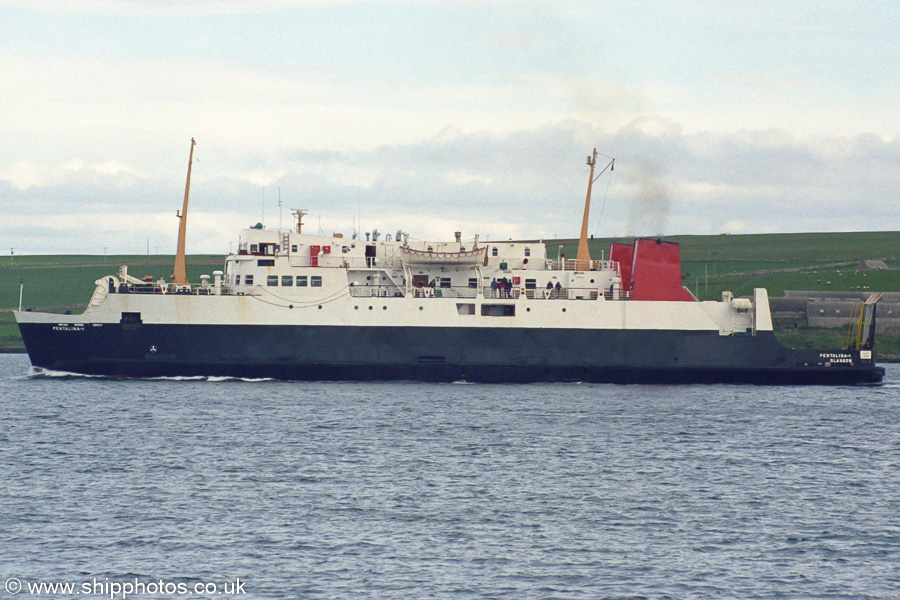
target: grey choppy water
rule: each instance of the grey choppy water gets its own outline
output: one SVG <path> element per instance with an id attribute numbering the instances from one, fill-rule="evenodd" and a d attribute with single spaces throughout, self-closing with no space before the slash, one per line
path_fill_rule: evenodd
<path id="1" fill-rule="evenodd" d="M 462 385 L 191 381 L 29 377 L 26 356 L 0 356 L 0 515 L 2 580 L 15 577 L 22 582 L 164 581 L 185 583 L 243 581 L 249 598 L 896 598 L 900 588 L 900 368 L 888 366 L 888 383 L 879 387 L 812 388 L 728 386 Z"/>

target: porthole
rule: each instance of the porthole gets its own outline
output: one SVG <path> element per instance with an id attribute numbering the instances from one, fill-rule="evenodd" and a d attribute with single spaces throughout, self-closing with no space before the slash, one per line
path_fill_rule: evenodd
<path id="1" fill-rule="evenodd" d="M 419 308 L 420 312 L 421 310 L 422 312 L 423 308 L 421 305 Z"/>
<path id="2" fill-rule="evenodd" d="M 383 306 L 383 308 L 382 306 L 383 310 L 387 310 L 387 306 Z"/>
<path id="3" fill-rule="evenodd" d="M 530 312 L 531 310 L 530 306 L 529 308 L 528 306 L 526 309 L 526 312 Z"/>
<path id="4" fill-rule="evenodd" d="M 373 306 L 370 305 L 368 308 L 369 310 L 373 310 Z"/>
<path id="5" fill-rule="evenodd" d="M 289 305 L 288 307 L 289 309 L 293 309 L 294 306 L 293 305 Z"/>
<path id="6" fill-rule="evenodd" d="M 318 309 L 320 309 L 320 311 L 323 307 L 322 305 L 318 305 Z"/>
<path id="7" fill-rule="evenodd" d="M 562 312 L 566 312 L 566 308 L 564 308 L 563 307 Z"/>
<path id="8" fill-rule="evenodd" d="M 357 310 L 359 309 L 359 306 L 354 306 L 354 309 Z"/>

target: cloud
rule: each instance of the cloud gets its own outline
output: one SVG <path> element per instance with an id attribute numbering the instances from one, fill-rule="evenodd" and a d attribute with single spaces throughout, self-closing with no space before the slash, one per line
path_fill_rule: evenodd
<path id="1" fill-rule="evenodd" d="M 459 228 L 465 236 L 497 239 L 575 236 L 579 227 L 588 170 L 584 158 L 593 147 L 616 156 L 615 172 L 605 174 L 594 186 L 591 232 L 599 236 L 898 229 L 900 221 L 894 210 L 900 185 L 900 141 L 885 142 L 876 136 L 800 138 L 775 130 L 735 133 L 684 133 L 676 123 L 637 121 L 612 132 L 581 121 L 567 120 L 504 134 L 445 130 L 430 138 L 360 150 L 314 150 L 298 147 L 273 155 L 266 170 L 250 163 L 244 170 L 213 170 L 208 160 L 193 181 L 189 244 L 192 252 L 223 252 L 238 230 L 264 218 L 269 227 L 277 227 L 279 191 L 284 215 L 292 208 L 310 209 L 308 222 L 327 231 L 351 232 L 357 214 L 361 212 L 363 231 L 403 229 L 419 239 L 448 239 Z M 143 172 L 138 165 L 116 162 L 69 162 L 45 180 L 19 186 L 40 168 L 25 164 L 0 186 L 0 193 L 9 209 L 0 218 L 0 228 L 11 245 L 31 253 L 76 252 L 98 244 L 133 253 L 136 241 L 173 249 L 177 232 L 174 211 L 180 207 L 187 156 L 181 156 L 167 178 Z"/>
<path id="2" fill-rule="evenodd" d="M 181 0 L 43 0 L 37 3 L 27 0 L 0 0 L 0 6 L 12 7 L 51 13 L 76 14 L 98 14 L 128 16 L 147 16 L 151 17 L 168 16 L 243 15 L 338 6 L 366 4 L 446 4 L 485 3 L 489 0 L 256 0 L 249 2 L 242 0 L 192 0 L 188 2 Z M 508 4 L 514 0 L 492 0 L 492 4 Z"/>
<path id="3" fill-rule="evenodd" d="M 41 183 L 41 170 L 33 161 L 15 161 L 15 162 L 8 167 L 0 170 L 0 181 L 8 181 L 14 188 L 21 189 L 27 189 Z"/>
<path id="4" fill-rule="evenodd" d="M 236 0 L 194 0 L 190 2 L 175 0 L 48 0 L 38 3 L 34 3 L 27 0 L 3 0 L 0 5 L 50 13 L 85 14 L 99 14 L 129 16 L 187 16 L 233 14 L 243 14 L 283 10 L 292 8 L 320 6 L 346 3 L 346 0 L 256 0 L 252 3 L 240 2 Z"/>
<path id="5" fill-rule="evenodd" d="M 348 233 L 361 209 L 364 228 L 392 232 L 401 227 L 420 238 L 449 238 L 455 229 L 501 238 L 571 236 L 578 230 L 587 176 L 584 158 L 593 148 L 617 158 L 616 169 L 595 183 L 590 231 L 597 235 L 897 228 L 898 151 L 897 66 L 890 5 L 863 11 L 833 0 L 810 9 L 778 3 L 720 7 L 693 1 L 675 11 L 648 3 L 617 2 L 606 12 L 586 3 L 377 0 L 196 0 L 0 0 L 0 115 L 0 138 L 0 230 L 10 245 L 35 252 L 70 252 L 98 246 L 145 244 L 173 248 L 191 136 L 197 139 L 193 177 L 190 248 L 195 251 L 221 252 L 238 229 L 262 219 L 275 227 L 279 189 L 284 209 L 308 208 L 315 227 Z M 653 219 L 647 206 L 659 199 Z"/>
<path id="6" fill-rule="evenodd" d="M 499 82 L 448 84 L 440 82 L 398 87 L 395 81 L 355 74 L 351 77 L 302 66 L 254 66 L 152 59 L 26 57 L 0 52 L 0 61 L 9 66 L 0 71 L 0 114 L 15 114 L 19 118 L 0 123 L 0 134 L 18 143 L 0 148 L 0 172 L 8 172 L 15 161 L 41 163 L 41 168 L 60 168 L 78 159 L 92 165 L 115 160 L 148 175 L 161 176 L 172 173 L 172 163 L 161 157 L 174 156 L 173 149 L 196 136 L 200 160 L 215 162 L 215 171 L 245 169 L 253 161 L 252 171 L 267 170 L 278 155 L 300 148 L 302 152 L 333 152 L 337 147 L 366 151 L 382 146 L 411 144 L 454 126 L 458 129 L 492 135 L 532 127 L 535 123 L 560 121 L 570 110 L 562 92 L 536 96 L 535 89 L 552 90 L 554 83 L 526 78 L 505 78 Z M 534 98 L 523 103 L 510 103 L 509 98 Z M 251 179 L 260 183 L 265 177 L 256 174 Z M 29 181 L 24 171 L 16 181 Z"/>
<path id="7" fill-rule="evenodd" d="M 546 46 L 550 46 L 550 41 L 547 39 L 529 35 L 513 34 L 507 34 L 488 37 L 479 42 L 488 48 L 529 48 Z"/>

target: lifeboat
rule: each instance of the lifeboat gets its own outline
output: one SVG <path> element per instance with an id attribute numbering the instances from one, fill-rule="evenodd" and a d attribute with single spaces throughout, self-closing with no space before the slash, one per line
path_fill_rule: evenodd
<path id="1" fill-rule="evenodd" d="M 471 264 L 473 265 L 483 261 L 487 251 L 487 246 L 459 251 L 446 251 L 420 250 L 412 248 L 408 246 L 403 246 L 400 248 L 402 255 L 402 260 L 407 264 L 455 264 L 460 265 Z"/>

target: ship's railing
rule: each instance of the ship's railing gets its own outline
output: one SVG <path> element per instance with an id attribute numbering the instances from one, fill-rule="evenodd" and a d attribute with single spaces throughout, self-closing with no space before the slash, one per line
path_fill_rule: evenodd
<path id="1" fill-rule="evenodd" d="M 318 266 L 329 267 L 327 266 L 355 269 L 371 269 L 381 267 L 383 262 L 382 258 L 359 256 L 350 256 L 337 254 L 333 256 L 325 255 L 319 258 Z"/>
<path id="2" fill-rule="evenodd" d="M 519 288 L 503 289 L 494 289 L 489 286 L 483 286 L 482 291 L 483 297 L 491 299 L 518 299 L 524 295 L 525 299 L 544 300 L 580 300 L 584 299 L 595 300 L 603 293 L 605 299 L 612 300 L 614 296 L 610 290 L 601 291 L 596 288 L 584 288 L 572 287 L 523 289 Z M 466 286 L 436 287 L 424 286 L 413 288 L 412 296 L 416 298 L 464 298 L 471 299 L 477 297 L 478 289 Z M 370 285 L 368 286 L 350 286 L 350 294 L 354 297 L 405 297 L 403 290 L 393 285 Z"/>
<path id="3" fill-rule="evenodd" d="M 482 291 L 485 298 L 500 299 L 511 299 L 518 298 L 520 290 L 517 288 L 507 288 L 502 290 L 498 287 L 493 289 L 491 286 L 484 286 Z"/>
<path id="4" fill-rule="evenodd" d="M 139 294 L 172 295 L 234 295 L 235 291 L 228 286 L 223 285 L 218 288 L 211 284 L 187 284 L 179 285 L 168 283 L 162 284 L 150 282 L 139 284 L 121 282 L 117 284 L 110 282 L 108 292 L 112 294 Z"/>
<path id="5" fill-rule="evenodd" d="M 466 286 L 436 287 L 425 286 L 413 288 L 413 296 L 419 298 L 476 298 L 478 289 Z"/>
<path id="6" fill-rule="evenodd" d="M 615 270 L 615 261 L 603 260 L 580 261 L 576 259 L 571 259 L 565 258 L 558 260 L 549 260 L 548 265 L 551 270 L 580 271 Z"/>
<path id="7" fill-rule="evenodd" d="M 289 255 L 290 263 L 293 267 L 345 268 L 353 270 L 360 270 L 390 268 L 397 268 L 400 261 L 396 253 L 389 256 L 353 256 L 339 253 L 323 253 L 313 256 L 296 253 Z"/>
<path id="8" fill-rule="evenodd" d="M 621 294 L 615 299 L 610 289 L 602 291 L 595 288 L 562 287 L 558 288 L 528 288 L 494 289 L 490 286 L 483 286 L 482 293 L 484 298 L 493 299 L 518 299 L 524 295 L 527 300 L 597 300 L 602 292 L 606 300 L 629 300 L 629 294 Z M 185 295 L 255 295 L 255 291 L 259 286 L 248 289 L 244 288 L 236 289 L 225 284 L 217 288 L 211 284 L 190 284 L 182 285 L 151 283 L 140 284 L 120 283 L 116 285 L 110 284 L 109 293 L 130 294 Z M 470 299 L 478 297 L 478 289 L 466 286 L 436 287 L 425 286 L 413 288 L 413 298 L 459 298 Z M 351 297 L 372 297 L 397 298 L 406 296 L 405 290 L 395 285 L 373 285 L 349 286 Z"/>
<path id="9" fill-rule="evenodd" d="M 351 285 L 349 288 L 351 297 L 401 297 L 405 296 L 404 290 L 396 285 Z"/>
<path id="10" fill-rule="evenodd" d="M 624 294 L 615 299 L 612 291 L 608 289 L 601 292 L 596 288 L 563 287 L 525 289 L 515 288 L 502 290 L 484 286 L 483 293 L 485 298 L 506 299 L 519 299 L 523 294 L 528 300 L 597 300 L 602 293 L 606 300 L 618 299 L 623 300 L 628 299 Z"/>

